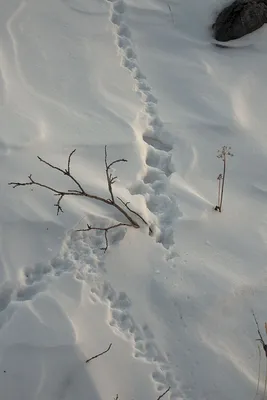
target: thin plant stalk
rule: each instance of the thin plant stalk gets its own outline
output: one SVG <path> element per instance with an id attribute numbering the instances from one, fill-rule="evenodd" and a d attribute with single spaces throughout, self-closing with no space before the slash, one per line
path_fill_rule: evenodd
<path id="1" fill-rule="evenodd" d="M 255 400 L 257 396 L 259 393 L 260 376 L 261 374 L 261 350 L 259 344 L 258 346 L 259 358 L 258 373 L 258 378 L 256 392 L 254 399 Z"/>
<path id="2" fill-rule="evenodd" d="M 264 387 L 263 400 L 265 400 L 266 393 L 267 381 L 267 357 L 266 360 L 266 369 L 265 380 Z"/>
<path id="3" fill-rule="evenodd" d="M 221 150 L 218 150 L 217 158 L 222 159 L 223 163 L 223 173 L 219 175 L 218 180 L 219 180 L 218 195 L 218 204 L 215 208 L 216 211 L 222 212 L 223 197 L 224 193 L 225 180 L 226 172 L 226 168 L 227 156 L 233 156 L 233 155 L 230 150 L 231 150 L 231 147 L 225 146 L 223 146 Z"/>
<path id="4" fill-rule="evenodd" d="M 217 179 L 219 180 L 218 185 L 218 204 L 220 204 L 221 192 L 221 179 Z"/>
<path id="5" fill-rule="evenodd" d="M 224 190 L 225 181 L 226 167 L 226 154 L 224 154 L 223 157 L 223 168 L 222 181 L 221 192 L 221 196 L 219 206 L 219 210 L 221 213 L 222 209 L 223 198 Z"/>

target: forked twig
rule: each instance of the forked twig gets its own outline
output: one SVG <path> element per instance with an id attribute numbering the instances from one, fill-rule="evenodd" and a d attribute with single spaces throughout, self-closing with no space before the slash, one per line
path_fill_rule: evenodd
<path id="1" fill-rule="evenodd" d="M 110 343 L 110 344 L 106 350 L 86 360 L 85 363 L 88 363 L 97 358 L 107 353 L 110 349 L 112 345 L 112 343 Z"/>
<path id="2" fill-rule="evenodd" d="M 261 334 L 258 322 L 255 315 L 254 311 L 252 309 L 252 312 L 254 319 L 255 322 L 257 327 L 257 331 L 259 336 L 259 339 L 257 339 L 262 345 L 263 349 L 265 353 L 266 359 L 267 357 L 267 346 L 263 339 L 262 335 Z"/>
<path id="3" fill-rule="evenodd" d="M 116 181 L 117 180 L 117 176 L 113 176 L 111 172 L 110 171 L 111 168 L 114 164 L 122 162 L 127 162 L 127 160 L 125 159 L 118 159 L 110 163 L 108 163 L 107 148 L 107 146 L 105 146 L 105 163 L 106 175 L 108 186 L 108 188 L 111 198 L 110 200 L 113 205 L 114 203 L 114 196 L 112 186 Z"/>
<path id="4" fill-rule="evenodd" d="M 8 182 L 14 188 L 25 186 L 37 186 L 51 191 L 58 199 L 54 205 L 57 210 L 57 216 L 61 211 L 63 214 L 62 201 L 66 196 L 75 196 L 86 197 L 106 204 L 115 208 L 125 217 L 128 222 L 126 223 L 119 223 L 106 228 L 91 227 L 87 224 L 87 228 L 79 231 L 97 230 L 103 230 L 105 233 L 106 246 L 102 249 L 106 251 L 108 247 L 108 242 L 107 235 L 108 231 L 119 226 L 125 226 L 129 227 L 140 228 L 140 222 L 134 217 L 138 217 L 144 224 L 149 225 L 145 219 L 140 214 L 129 207 L 129 202 L 125 203 L 122 199 L 118 198 L 122 205 L 121 205 L 115 201 L 115 197 L 113 191 L 113 185 L 116 181 L 117 177 L 112 175 L 111 168 L 116 164 L 122 162 L 127 162 L 127 160 L 123 158 L 108 162 L 107 146 L 105 146 L 105 170 L 109 194 L 111 195 L 109 199 L 87 192 L 81 184 L 75 177 L 71 171 L 71 163 L 72 157 L 76 150 L 75 148 L 69 155 L 67 162 L 67 168 L 63 169 L 54 165 L 38 156 L 40 162 L 70 178 L 71 181 L 76 185 L 77 189 L 70 189 L 66 191 L 60 190 L 53 187 L 34 180 L 31 173 L 28 177 L 29 181 L 27 182 Z M 152 231 L 150 227 L 150 234 Z"/>
<path id="5" fill-rule="evenodd" d="M 121 226 L 129 227 L 132 226 L 132 225 L 124 223 L 118 223 L 105 228 L 99 227 L 94 227 L 87 224 L 87 228 L 77 230 L 77 232 L 82 232 L 94 230 L 104 231 L 105 241 L 105 246 L 100 249 L 101 251 L 102 249 L 105 253 L 107 251 L 109 244 L 107 235 L 109 230 L 120 227 Z"/>

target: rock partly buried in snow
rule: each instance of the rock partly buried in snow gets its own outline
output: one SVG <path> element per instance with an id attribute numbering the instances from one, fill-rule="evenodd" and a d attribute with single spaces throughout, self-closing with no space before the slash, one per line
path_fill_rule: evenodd
<path id="1" fill-rule="evenodd" d="M 259 29 L 267 22 L 267 0 L 235 0 L 234 2 L 227 6 L 220 12 L 212 26 L 213 36 L 216 41 L 225 42 L 238 39 Z"/>

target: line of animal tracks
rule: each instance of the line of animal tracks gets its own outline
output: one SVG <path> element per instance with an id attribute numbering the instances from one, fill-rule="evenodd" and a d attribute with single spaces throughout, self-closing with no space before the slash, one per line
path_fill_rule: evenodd
<path id="1" fill-rule="evenodd" d="M 112 286 L 106 280 L 103 253 L 100 249 L 103 245 L 104 239 L 102 233 L 75 232 L 71 231 L 66 234 L 59 254 L 48 263 L 39 263 L 30 268 L 24 269 L 24 275 L 19 286 L 6 284 L 0 288 L 0 328 L 6 324 L 12 315 L 12 311 L 6 312 L 7 308 L 11 301 L 24 301 L 32 299 L 35 295 L 45 290 L 53 279 L 65 272 L 72 272 L 78 278 L 86 281 L 90 289 L 90 295 L 93 302 L 99 301 L 106 304 L 108 308 L 108 322 L 111 328 L 119 332 L 133 343 L 133 356 L 151 363 L 155 366 L 152 378 L 158 391 L 162 391 L 170 387 L 170 396 L 172 400 L 181 398 L 182 394 L 179 387 L 179 379 L 172 370 L 167 356 L 157 343 L 156 336 L 146 324 L 138 324 L 131 315 L 131 300 L 125 292 L 116 292 Z M 174 219 L 180 215 L 175 196 L 170 193 L 169 178 L 173 171 L 171 157 L 172 145 L 169 134 L 165 130 L 157 110 L 157 101 L 145 76 L 140 69 L 131 38 L 131 33 L 124 21 L 125 4 L 122 0 L 108 1 L 110 9 L 110 20 L 113 25 L 114 34 L 121 56 L 123 66 L 128 69 L 135 82 L 136 91 L 142 96 L 141 112 L 146 115 L 147 127 L 142 134 L 142 139 L 147 148 L 146 159 L 146 172 L 141 180 L 132 185 L 130 192 L 134 195 L 140 194 L 144 196 L 148 209 L 157 217 L 159 232 L 156 240 L 164 246 L 166 253 L 166 258 L 172 261 L 175 256 L 173 249 L 174 243 L 172 224 Z M 120 240 L 124 237 L 125 229 L 123 228 L 117 232 L 112 232 L 109 240 L 110 244 Z"/>
<path id="2" fill-rule="evenodd" d="M 140 69 L 131 36 L 130 30 L 124 21 L 124 15 L 126 6 L 123 0 L 107 0 L 110 5 L 110 20 L 113 25 L 116 43 L 120 52 L 123 66 L 128 69 L 135 82 L 136 91 L 141 94 L 142 104 L 142 108 L 139 112 L 146 115 L 146 128 L 142 134 L 142 138 L 147 148 L 147 152 L 145 161 L 146 165 L 146 172 L 141 181 L 134 184 L 130 190 L 132 194 L 142 194 L 145 198 L 147 206 L 151 213 L 157 216 L 159 228 L 159 232 L 157 240 L 168 250 L 168 259 L 174 258 L 175 254 L 171 251 L 174 243 L 172 223 L 180 214 L 175 196 L 171 194 L 169 187 L 169 177 L 174 172 L 171 158 L 172 144 L 171 135 L 165 130 L 157 109 L 157 100 L 154 95 L 146 77 Z M 136 132 L 137 137 L 140 134 Z"/>

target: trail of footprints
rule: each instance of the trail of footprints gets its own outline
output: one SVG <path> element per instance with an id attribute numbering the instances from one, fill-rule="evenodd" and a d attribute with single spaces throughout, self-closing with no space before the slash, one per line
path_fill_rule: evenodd
<path id="1" fill-rule="evenodd" d="M 145 76 L 139 68 L 137 59 L 131 39 L 131 34 L 129 29 L 123 19 L 125 11 L 125 4 L 123 0 L 107 0 L 110 5 L 110 19 L 114 27 L 116 43 L 120 51 L 123 66 L 128 69 L 134 79 L 136 91 L 141 95 L 144 109 L 142 111 L 146 116 L 147 129 L 143 133 L 143 139 L 147 146 L 147 154 L 146 159 L 147 171 L 143 179 L 135 184 L 130 190 L 132 194 L 142 194 L 145 198 L 149 210 L 158 217 L 160 233 L 157 239 L 169 252 L 168 260 L 176 255 L 170 250 L 174 244 L 172 224 L 173 219 L 181 215 L 176 200 L 175 196 L 170 193 L 168 177 L 174 172 L 171 158 L 172 142 L 170 134 L 164 130 L 164 126 L 158 114 L 157 107 L 157 99 L 153 96 L 151 88 Z"/>
<path id="2" fill-rule="evenodd" d="M 75 271 L 77 278 L 86 280 L 91 288 L 91 300 L 94 302 L 100 301 L 108 305 L 108 322 L 112 329 L 121 334 L 132 341 L 134 357 L 143 359 L 147 362 L 153 362 L 155 365 L 155 370 L 151 376 L 158 390 L 162 391 L 170 386 L 171 388 L 171 399 L 181 399 L 181 392 L 179 388 L 178 378 L 174 375 L 168 362 L 167 356 L 158 348 L 153 334 L 147 325 L 140 326 L 135 321 L 131 315 L 131 301 L 125 292 L 121 292 L 117 293 L 110 284 L 103 279 L 103 275 L 105 267 L 103 253 L 99 250 L 104 244 L 104 239 L 102 234 L 93 236 L 87 232 L 76 232 L 68 238 L 66 245 L 66 251 L 62 253 L 55 264 L 60 268 L 56 273 L 60 273 L 65 266 L 66 262 L 73 262 L 73 266 L 68 267 L 74 269 L 78 261 L 79 269 Z M 111 232 L 110 239 L 110 244 L 115 245 L 122 240 L 126 232 L 126 228 L 122 228 L 115 232 Z"/>
<path id="3" fill-rule="evenodd" d="M 4 313 L 11 301 L 24 301 L 32 299 L 37 293 L 44 291 L 51 280 L 65 272 L 73 272 L 78 279 L 86 280 L 91 290 L 91 300 L 105 302 L 108 306 L 108 322 L 111 328 L 123 335 L 132 341 L 134 356 L 149 362 L 153 362 L 155 366 L 152 378 L 158 390 L 162 391 L 171 386 L 171 400 L 183 398 L 182 392 L 179 388 L 179 380 L 172 371 L 168 361 L 168 357 L 159 349 L 153 334 L 147 325 L 139 326 L 130 314 L 131 302 L 126 293 L 122 292 L 118 293 L 103 279 L 104 269 L 103 253 L 99 249 L 104 245 L 102 232 L 91 233 L 74 231 L 66 234 L 60 253 L 49 264 L 39 263 L 32 268 L 25 268 L 23 278 L 19 287 L 13 287 L 12 284 L 6 283 L 0 288 L 0 329 L 8 320 L 8 314 Z M 147 171 L 143 179 L 135 184 L 131 189 L 131 194 L 141 194 L 145 197 L 148 209 L 158 217 L 160 232 L 157 240 L 168 250 L 168 260 L 175 256 L 171 249 L 174 243 L 172 225 L 172 221 L 180 215 L 175 197 L 170 194 L 168 177 L 172 174 L 173 170 L 171 159 L 172 144 L 170 134 L 166 132 L 157 112 L 157 99 L 153 96 L 152 91 L 145 77 L 140 70 L 134 50 L 129 29 L 123 21 L 123 15 L 125 11 L 125 3 L 121 0 L 107 0 L 110 4 L 110 19 L 114 26 L 116 35 L 116 41 L 121 53 L 123 66 L 129 70 L 134 78 L 136 89 L 141 95 L 147 120 L 147 128 L 143 135 L 143 139 L 147 146 L 147 154 L 146 159 Z M 110 245 L 115 244 L 125 236 L 125 229 L 121 228 L 111 233 L 109 241 Z"/>
<path id="4" fill-rule="evenodd" d="M 116 43 L 120 51 L 123 66 L 129 70 L 135 82 L 135 90 L 140 93 L 143 104 L 143 112 L 146 116 L 147 129 L 143 134 L 143 139 L 147 146 L 147 154 L 146 158 L 147 172 L 141 181 L 136 183 L 130 190 L 132 194 L 142 194 L 145 198 L 148 209 L 158 218 L 160 233 L 157 239 L 169 252 L 168 259 L 172 259 L 176 255 L 171 249 L 174 244 L 172 224 L 173 219 L 181 215 L 174 196 L 169 191 L 169 177 L 174 171 L 171 159 L 172 141 L 169 133 L 165 131 L 157 110 L 157 101 L 145 76 L 140 69 L 131 39 L 131 33 L 123 19 L 125 11 L 125 4 L 123 0 L 106 0 L 110 5 L 110 19 L 114 27 Z M 102 287 L 95 287 L 96 294 L 102 301 L 108 298 L 111 314 L 109 324 L 133 339 L 134 345 L 134 355 L 156 364 L 158 368 L 152 373 L 152 378 L 157 386 L 158 390 L 163 390 L 167 387 L 171 386 L 171 399 L 177 399 L 182 397 L 178 379 L 172 372 L 168 362 L 167 356 L 160 351 L 148 326 L 138 326 L 130 315 L 129 310 L 131 305 L 130 300 L 125 293 L 116 294 L 109 284 L 105 283 Z"/>
<path id="5" fill-rule="evenodd" d="M 77 279 L 85 280 L 90 288 L 90 297 L 93 303 L 99 301 L 107 304 L 108 308 L 108 322 L 110 326 L 115 332 L 122 335 L 132 342 L 133 346 L 133 353 L 134 357 L 142 359 L 147 362 L 152 362 L 155 366 L 152 378 L 158 390 L 162 391 L 171 386 L 171 399 L 179 399 L 182 397 L 179 388 L 178 378 L 174 375 L 168 362 L 167 356 L 159 349 L 153 334 L 147 325 L 140 326 L 135 321 L 131 315 L 130 311 L 131 307 L 131 301 L 125 292 L 121 292 L 117 293 L 108 282 L 104 280 L 105 265 L 103 252 L 99 250 L 104 244 L 104 238 L 101 231 L 93 236 L 91 232 L 79 232 L 73 231 L 67 234 L 59 254 L 48 264 L 40 263 L 36 264 L 34 268 L 26 268 L 24 271 L 24 281 L 18 289 L 8 284 L 6 284 L 0 288 L 0 329 L 4 326 L 12 315 L 7 308 L 11 301 L 26 301 L 32 299 L 36 294 L 45 290 L 50 282 L 58 276 L 65 272 L 73 272 Z M 110 245 L 115 245 L 122 239 L 125 234 L 126 230 L 123 228 L 116 232 L 110 235 Z"/>

